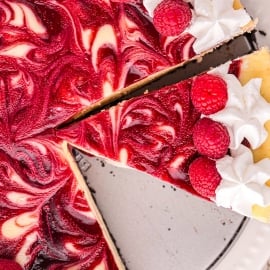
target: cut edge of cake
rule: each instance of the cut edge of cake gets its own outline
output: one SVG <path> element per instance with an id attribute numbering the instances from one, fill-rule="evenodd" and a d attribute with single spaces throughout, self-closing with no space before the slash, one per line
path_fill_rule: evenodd
<path id="1" fill-rule="evenodd" d="M 78 167 L 78 165 L 74 159 L 69 149 L 68 143 L 64 140 L 62 143 L 63 154 L 64 153 L 67 160 L 69 164 L 71 169 L 75 176 L 78 184 L 81 189 L 83 192 L 88 204 L 90 208 L 93 212 L 95 216 L 100 227 L 107 244 L 112 254 L 116 264 L 119 270 L 125 270 L 126 268 L 114 242 L 113 241 L 108 229 L 100 212 L 86 183 Z"/>

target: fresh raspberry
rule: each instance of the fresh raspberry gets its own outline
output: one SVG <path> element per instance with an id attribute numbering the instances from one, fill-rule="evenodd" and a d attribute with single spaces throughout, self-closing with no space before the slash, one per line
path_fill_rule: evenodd
<path id="1" fill-rule="evenodd" d="M 201 118 L 195 125 L 193 129 L 193 141 L 196 148 L 201 155 L 209 156 L 209 158 L 218 159 L 223 157 L 227 153 L 230 142 L 230 139 L 228 131 L 224 125 L 218 122 L 214 121 L 209 118 Z"/>
<path id="2" fill-rule="evenodd" d="M 0 259 L 0 270 L 21 270 L 23 269 L 19 264 L 14 261 L 6 259 Z"/>
<path id="3" fill-rule="evenodd" d="M 192 17 L 192 13 L 189 4 L 181 0 L 165 0 L 158 4 L 154 11 L 153 19 L 153 23 L 155 27 L 159 33 L 165 36 L 171 36 L 178 35 L 184 31 L 189 25 Z"/>
<path id="4" fill-rule="evenodd" d="M 191 97 L 194 107 L 201 113 L 207 115 L 212 114 L 221 110 L 225 107 L 228 99 L 227 86 L 226 82 L 220 77 L 206 73 L 198 76 L 194 79 L 191 91 Z"/>
<path id="5" fill-rule="evenodd" d="M 199 193 L 202 196 L 208 198 L 214 198 L 215 196 L 215 191 L 219 184 L 220 184 L 221 178 L 221 177 L 217 170 L 215 161 L 203 156 L 201 156 L 193 161 L 190 166 L 189 169 L 189 176 L 191 184 L 195 191 Z"/>

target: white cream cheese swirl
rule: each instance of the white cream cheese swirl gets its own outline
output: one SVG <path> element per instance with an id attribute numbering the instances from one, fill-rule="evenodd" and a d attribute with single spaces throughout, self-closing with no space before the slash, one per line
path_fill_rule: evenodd
<path id="1" fill-rule="evenodd" d="M 266 158 L 256 163 L 254 163 L 251 150 L 243 145 L 239 145 L 241 146 L 236 150 L 231 151 L 231 156 L 226 155 L 225 157 L 217 160 L 216 165 L 222 179 L 220 184 L 216 190 L 216 197 L 215 201 L 217 205 L 232 209 L 237 212 L 246 216 L 251 217 L 252 215 L 252 208 L 255 204 L 263 207 L 270 205 L 270 189 L 266 184 L 270 177 L 270 159 Z"/>

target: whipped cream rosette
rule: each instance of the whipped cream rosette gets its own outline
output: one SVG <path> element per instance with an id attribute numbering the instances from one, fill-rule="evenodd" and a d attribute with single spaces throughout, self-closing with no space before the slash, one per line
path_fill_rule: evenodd
<path id="1" fill-rule="evenodd" d="M 252 151 L 247 147 L 241 144 L 238 149 L 231 151 L 231 155 L 227 155 L 223 158 L 216 161 L 217 169 L 222 179 L 220 184 L 217 188 L 215 201 L 219 206 L 228 207 L 244 215 L 251 217 L 253 216 L 253 207 L 256 205 L 264 207 L 270 206 L 270 188 L 267 183 L 270 178 L 270 159 L 268 158 L 263 159 L 255 163 L 253 159 Z"/>

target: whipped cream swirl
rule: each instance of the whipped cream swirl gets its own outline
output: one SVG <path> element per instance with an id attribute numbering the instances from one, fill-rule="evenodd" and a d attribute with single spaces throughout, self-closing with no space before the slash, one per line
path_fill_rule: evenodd
<path id="1" fill-rule="evenodd" d="M 237 35 L 242 27 L 249 23 L 251 19 L 244 9 L 240 9 L 236 10 L 233 7 L 233 0 L 222 1 L 218 0 L 193 0 L 194 12 L 195 14 L 193 22 L 187 31 L 195 37 L 196 37 L 196 41 L 194 43 L 193 48 L 196 53 L 201 53 L 206 50 L 216 46 L 218 44 L 228 39 L 233 35 Z"/>
<path id="2" fill-rule="evenodd" d="M 231 151 L 231 156 L 226 155 L 224 158 L 217 160 L 216 165 L 222 179 L 220 184 L 216 190 L 216 205 L 231 208 L 241 214 L 251 217 L 252 215 L 252 207 L 255 205 L 266 206 L 270 205 L 270 189 L 266 184 L 270 177 L 270 159 L 266 158 L 256 163 L 254 163 L 251 150 L 243 145 L 239 145 L 241 146 L 236 150 Z"/>
<path id="3" fill-rule="evenodd" d="M 264 125 L 270 118 L 270 104 L 261 96 L 260 91 L 262 79 L 258 78 L 252 79 L 246 84 L 242 86 L 238 79 L 234 75 L 225 73 L 224 70 L 228 68 L 227 63 L 219 68 L 215 69 L 212 73 L 223 77 L 227 84 L 228 96 L 228 100 L 224 109 L 216 113 L 209 116 L 211 118 L 224 124 L 228 129 L 230 136 L 230 149 L 237 149 L 245 137 L 248 140 L 252 148 L 254 149 L 260 146 L 264 142 L 267 137 L 267 132 Z"/>

